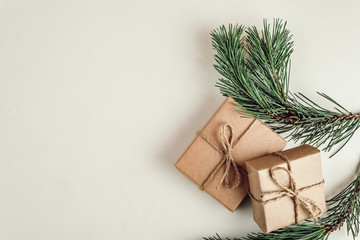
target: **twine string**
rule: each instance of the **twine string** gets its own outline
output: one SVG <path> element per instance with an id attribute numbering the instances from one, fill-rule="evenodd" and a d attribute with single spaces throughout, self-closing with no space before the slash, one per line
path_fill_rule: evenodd
<path id="1" fill-rule="evenodd" d="M 247 129 L 234 141 L 234 130 L 233 126 L 229 123 L 225 124 L 219 134 L 221 142 L 221 148 L 219 147 L 205 135 L 198 130 L 197 135 L 199 136 L 206 142 L 215 150 L 220 153 L 223 157 L 211 172 L 205 180 L 200 187 L 201 190 L 204 190 L 208 184 L 212 181 L 223 165 L 225 165 L 225 171 L 221 178 L 220 183 L 216 186 L 216 190 L 222 184 L 224 183 L 226 187 L 230 188 L 234 188 L 238 187 L 241 183 L 241 172 L 247 172 L 243 169 L 238 167 L 235 162 L 233 158 L 233 152 L 236 147 L 240 141 L 254 124 L 256 120 L 253 120 Z M 236 179 L 234 184 L 230 184 L 229 177 L 231 169 L 233 169 L 235 173 L 235 177 Z M 225 133 L 228 127 L 229 132 L 229 136 Z"/>

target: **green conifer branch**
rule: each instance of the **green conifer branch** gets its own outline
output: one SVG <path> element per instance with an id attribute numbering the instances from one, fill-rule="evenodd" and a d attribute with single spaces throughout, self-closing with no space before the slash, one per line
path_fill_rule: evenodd
<path id="1" fill-rule="evenodd" d="M 327 215 L 320 220 L 320 222 L 314 222 L 309 220 L 280 229 L 267 234 L 261 233 L 251 233 L 244 237 L 237 238 L 233 238 L 233 240 L 279 240 L 283 239 L 292 240 L 297 240 L 301 239 L 306 240 L 326 240 L 331 233 L 341 228 L 346 224 L 347 232 L 349 235 L 350 233 L 355 240 L 359 236 L 360 220 L 359 218 L 360 214 L 360 172 L 354 181 L 334 197 L 327 201 L 328 209 Z M 202 239 L 206 240 L 232 240 L 229 238 L 222 239 L 217 233 L 216 236 L 205 238 Z"/>
<path id="2" fill-rule="evenodd" d="M 240 25 L 231 25 L 227 28 L 222 26 L 211 32 L 212 44 L 215 51 L 215 69 L 223 76 L 216 85 L 224 96 L 230 96 L 235 99 L 238 104 L 240 113 L 244 115 L 262 119 L 279 133 L 288 133 L 288 137 L 296 142 L 301 140 L 302 145 L 306 143 L 318 147 L 324 145 L 324 151 L 330 151 L 336 144 L 343 143 L 333 155 L 337 153 L 350 139 L 360 126 L 360 113 L 354 114 L 350 112 L 329 96 L 323 93 L 317 93 L 335 106 L 330 110 L 320 106 L 301 93 L 294 94 L 289 91 L 290 65 L 290 57 L 293 51 L 292 35 L 281 20 L 275 19 L 272 27 L 264 20 L 264 29 L 259 32 L 256 27 L 246 28 Z"/>

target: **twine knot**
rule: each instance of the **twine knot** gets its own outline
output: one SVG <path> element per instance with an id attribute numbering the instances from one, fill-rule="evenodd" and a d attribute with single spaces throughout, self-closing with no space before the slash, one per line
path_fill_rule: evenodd
<path id="1" fill-rule="evenodd" d="M 246 171 L 241 168 L 242 167 L 238 168 L 234 160 L 233 156 L 233 152 L 239 142 L 255 122 L 255 119 L 246 130 L 234 141 L 234 130 L 233 126 L 229 123 L 225 124 L 222 129 L 219 133 L 220 138 L 222 147 L 220 148 L 214 143 L 205 135 L 199 131 L 197 134 L 199 136 L 204 140 L 214 149 L 218 152 L 223 155 L 221 161 L 219 162 L 200 187 L 201 190 L 204 190 L 209 183 L 213 180 L 215 176 L 223 165 L 225 165 L 225 171 L 219 183 L 216 187 L 217 190 L 221 184 L 225 183 L 225 186 L 229 188 L 237 188 L 241 183 L 241 175 L 239 171 Z M 232 168 L 235 173 L 235 182 L 232 184 L 230 184 L 229 179 L 229 175 Z M 227 135 L 226 130 L 227 128 L 229 131 L 229 135 Z"/>

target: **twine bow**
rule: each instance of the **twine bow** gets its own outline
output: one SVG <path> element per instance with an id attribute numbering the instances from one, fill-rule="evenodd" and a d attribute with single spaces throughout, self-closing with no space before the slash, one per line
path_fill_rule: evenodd
<path id="1" fill-rule="evenodd" d="M 230 123 L 225 124 L 219 134 L 221 142 L 222 148 L 220 148 L 205 135 L 200 132 L 197 132 L 197 135 L 207 142 L 210 146 L 218 152 L 223 155 L 221 160 L 212 171 L 200 187 L 201 190 L 204 190 L 209 183 L 213 180 L 215 176 L 223 165 L 225 164 L 225 171 L 219 183 L 216 188 L 217 189 L 224 181 L 226 187 L 230 188 L 234 188 L 238 187 L 241 183 L 241 175 L 232 154 L 238 143 L 253 125 L 255 123 L 255 119 L 244 132 L 234 141 L 234 129 Z M 234 169 L 236 179 L 234 184 L 229 184 L 229 177 L 230 169 Z M 230 129 L 229 130 L 229 137 L 226 133 L 226 128 Z M 245 171 L 241 168 L 240 166 L 240 171 Z"/>
<path id="2" fill-rule="evenodd" d="M 295 222 L 298 223 L 299 209 L 301 207 L 310 215 L 314 218 L 315 221 L 318 221 L 322 213 L 322 210 L 316 202 L 309 198 L 301 196 L 301 192 L 307 189 L 315 187 L 320 185 L 324 183 L 324 180 L 314 184 L 298 189 L 296 186 L 296 182 L 292 174 L 291 164 L 286 156 L 279 152 L 277 152 L 272 154 L 280 157 L 288 164 L 288 169 L 283 167 L 274 167 L 270 169 L 270 174 L 271 178 L 282 190 L 278 191 L 274 191 L 266 192 L 261 195 L 261 199 L 257 199 L 250 193 L 251 198 L 255 199 L 255 200 L 264 204 L 275 201 L 282 198 L 282 197 L 287 196 L 291 197 L 294 203 L 295 218 Z M 286 172 L 289 178 L 289 183 L 290 187 L 284 186 L 286 185 L 281 184 L 276 176 L 276 172 L 280 172 L 281 171 Z M 280 196 L 267 200 L 263 200 L 264 197 L 272 194 L 277 194 Z"/>

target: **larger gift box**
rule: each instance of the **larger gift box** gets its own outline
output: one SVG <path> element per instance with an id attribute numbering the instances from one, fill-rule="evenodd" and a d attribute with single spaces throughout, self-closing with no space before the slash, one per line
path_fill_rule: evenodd
<path id="1" fill-rule="evenodd" d="M 326 207 L 321 162 L 320 151 L 317 149 L 308 145 L 298 147 L 281 152 L 274 153 L 266 156 L 251 160 L 246 162 L 250 187 L 250 194 L 252 201 L 254 219 L 257 223 L 263 232 L 267 233 L 272 231 L 312 217 L 316 220 L 326 211 Z"/>
<path id="2" fill-rule="evenodd" d="M 284 139 L 261 121 L 243 117 L 237 112 L 238 108 L 232 98 L 228 97 L 204 127 L 197 135 L 192 143 L 176 163 L 176 168 L 198 185 L 201 189 L 206 191 L 231 211 L 235 210 L 241 202 L 247 195 L 249 188 L 247 177 L 245 173 L 245 161 L 271 153 L 282 150 L 287 143 Z"/>

